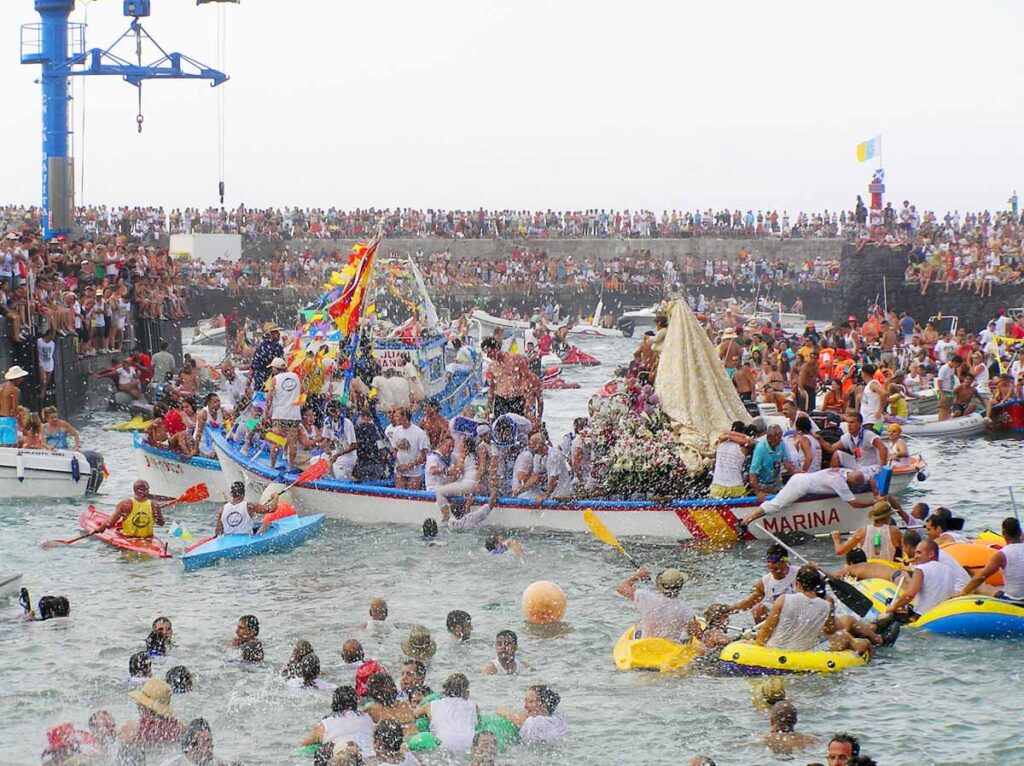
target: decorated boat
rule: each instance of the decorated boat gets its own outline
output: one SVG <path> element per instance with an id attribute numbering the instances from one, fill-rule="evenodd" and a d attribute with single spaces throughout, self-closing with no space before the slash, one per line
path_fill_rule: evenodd
<path id="1" fill-rule="evenodd" d="M 0 447 L 0 492 L 6 498 L 74 498 L 97 492 L 106 474 L 102 458 L 98 453 L 73 450 L 26 449 L 14 447 Z"/>
<path id="2" fill-rule="evenodd" d="M 199 456 L 191 458 L 169 449 L 155 446 L 149 443 L 144 433 L 136 431 L 133 435 L 133 450 L 135 457 L 137 478 L 147 481 L 152 495 L 159 498 L 174 498 L 180 496 L 187 488 L 200 483 L 206 484 L 214 501 L 226 497 L 230 485 L 229 477 L 223 473 L 217 459 Z"/>
<path id="3" fill-rule="evenodd" d="M 1024 432 L 1024 400 L 1018 399 L 1012 399 L 992 406 L 988 427 L 993 431 L 1002 432 Z"/>

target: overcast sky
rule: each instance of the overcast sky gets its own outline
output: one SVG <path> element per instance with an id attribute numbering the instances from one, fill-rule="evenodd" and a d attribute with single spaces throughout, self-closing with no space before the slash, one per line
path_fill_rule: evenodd
<path id="1" fill-rule="evenodd" d="M 153 15 L 144 25 L 164 48 L 217 64 L 217 13 L 226 16 L 226 202 L 230 205 L 366 206 L 693 209 L 700 207 L 811 209 L 846 207 L 866 186 L 874 163 L 856 163 L 855 144 L 880 133 L 890 198 L 941 211 L 1003 207 L 1013 188 L 1024 185 L 1022 72 L 1024 3 L 1009 0 L 873 2 L 604 2 L 600 0 L 478 0 L 355 2 L 332 0 L 245 0 L 239 5 L 196 7 L 191 0 L 153 0 Z M 75 78 L 76 148 L 86 203 L 216 205 L 218 143 L 216 91 L 199 82 L 153 82 L 143 88 L 145 130 L 136 133 L 136 89 L 114 77 Z M 0 134 L 0 202 L 39 202 L 40 99 L 37 68 L 18 64 L 18 25 L 37 20 L 31 0 L 3 0 L 0 4 L 0 90 L 5 98 Z M 73 20 L 89 19 L 88 47 L 105 47 L 127 27 L 119 0 L 79 1 Z"/>

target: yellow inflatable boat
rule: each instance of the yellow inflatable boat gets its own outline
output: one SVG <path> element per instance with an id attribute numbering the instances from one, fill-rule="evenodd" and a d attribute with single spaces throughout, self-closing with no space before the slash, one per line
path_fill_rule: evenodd
<path id="1" fill-rule="evenodd" d="M 719 672 L 728 675 L 777 675 L 795 673 L 831 673 L 866 664 L 870 659 L 870 655 L 859 655 L 852 651 L 813 650 L 809 651 L 791 651 L 766 647 L 744 642 L 733 642 L 723 648 L 719 656 Z"/>
<path id="2" fill-rule="evenodd" d="M 700 644 L 694 640 L 688 644 L 682 644 L 662 638 L 644 638 L 638 626 L 634 625 L 627 629 L 614 646 L 613 655 L 617 670 L 645 670 L 663 672 L 671 672 L 680 670 L 702 655 Z"/>

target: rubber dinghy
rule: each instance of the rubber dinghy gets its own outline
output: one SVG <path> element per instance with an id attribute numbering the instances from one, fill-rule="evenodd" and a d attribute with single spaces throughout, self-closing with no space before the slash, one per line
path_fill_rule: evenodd
<path id="1" fill-rule="evenodd" d="M 639 626 L 635 625 L 627 629 L 614 645 L 613 656 L 617 670 L 646 670 L 662 672 L 670 672 L 680 670 L 702 655 L 701 646 L 697 643 L 682 644 L 663 638 L 646 638 L 642 636 Z"/>
<path id="2" fill-rule="evenodd" d="M 772 648 L 751 643 L 736 641 L 724 647 L 719 656 L 719 672 L 728 675 L 753 676 L 762 675 L 779 675 L 795 673 L 831 673 L 867 664 L 871 655 L 859 655 L 851 650 L 837 651 L 828 650 L 794 651 Z"/>
<path id="3" fill-rule="evenodd" d="M 323 513 L 303 517 L 293 514 L 273 521 L 267 532 L 253 535 L 226 534 L 202 541 L 187 549 L 181 558 L 186 572 L 193 571 L 225 559 L 235 559 L 288 551 L 298 547 L 308 540 L 322 533 L 325 517 Z"/>
<path id="4" fill-rule="evenodd" d="M 940 421 L 937 415 L 916 416 L 908 418 L 902 426 L 903 434 L 910 436 L 926 436 L 931 437 L 954 436 L 969 436 L 978 434 L 985 430 L 986 419 L 983 413 L 977 412 L 972 414 Z"/>

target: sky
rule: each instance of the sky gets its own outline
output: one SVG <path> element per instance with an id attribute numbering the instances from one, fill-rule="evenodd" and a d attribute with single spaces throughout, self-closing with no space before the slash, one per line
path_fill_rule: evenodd
<path id="1" fill-rule="evenodd" d="M 197 6 L 190 0 L 152 0 L 153 14 L 143 25 L 163 47 L 222 68 L 232 77 L 223 89 L 226 205 L 268 206 L 571 209 L 589 208 L 818 210 L 850 207 L 878 164 L 856 162 L 855 145 L 880 133 L 889 200 L 909 199 L 923 209 L 1000 209 L 1017 186 L 1024 195 L 1024 99 L 1022 95 L 1024 3 L 1006 0 L 827 3 L 798 0 L 705 2 L 569 0 L 445 0 L 435 3 L 242 0 L 241 5 Z M 216 205 L 220 163 L 217 90 L 202 82 L 150 82 L 143 87 L 144 131 L 136 132 L 136 90 L 116 77 L 75 78 L 74 101 L 79 204 Z M 3 0 L 0 14 L 0 90 L 6 98 L 0 128 L 0 203 L 35 204 L 40 196 L 40 97 L 37 67 L 19 65 L 18 25 L 38 21 L 31 0 Z M 120 0 L 79 0 L 73 21 L 88 20 L 86 47 L 107 47 L 128 25 Z M 218 50 L 218 16 L 224 45 Z"/>

